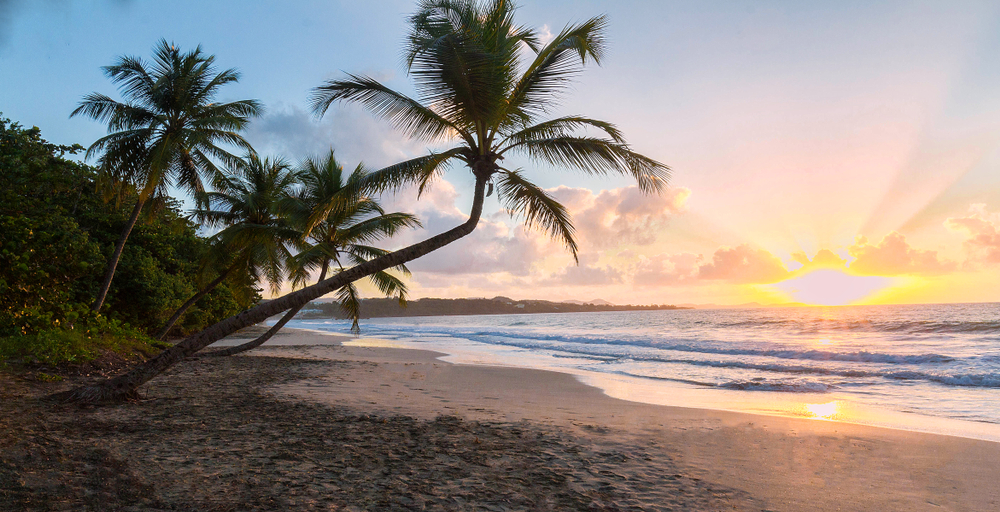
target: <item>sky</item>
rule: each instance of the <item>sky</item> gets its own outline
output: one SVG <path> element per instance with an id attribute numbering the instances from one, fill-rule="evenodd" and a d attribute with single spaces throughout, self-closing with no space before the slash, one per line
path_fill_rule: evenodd
<path id="1" fill-rule="evenodd" d="M 926 303 L 1000 301 L 1000 58 L 1000 4 L 995 2 L 523 1 L 516 18 L 545 36 L 596 15 L 607 14 L 609 50 L 602 66 L 588 66 L 560 99 L 551 115 L 579 114 L 616 123 L 634 149 L 672 167 L 670 186 L 658 196 L 643 195 L 626 177 L 600 178 L 517 160 L 511 162 L 570 209 L 580 244 L 579 265 L 560 244 L 510 218 L 491 197 L 475 233 L 412 264 L 411 296 L 604 300 L 624 304 Z M 123 54 L 147 58 L 161 37 L 187 50 L 200 44 L 224 68 L 237 67 L 243 79 L 222 91 L 220 100 L 258 98 L 268 110 L 245 134 L 259 153 L 297 161 L 334 149 L 341 161 L 376 168 L 426 153 L 427 145 L 410 139 L 355 106 L 337 106 L 319 120 L 308 109 L 309 90 L 346 73 L 369 75 L 406 94 L 416 95 L 400 59 L 407 16 L 417 8 L 414 1 L 287 1 L 283 2 L 94 0 L 0 0 L 0 111 L 4 117 L 41 128 L 43 137 L 55 143 L 88 145 L 106 132 L 98 122 L 68 115 L 87 92 L 117 93 L 100 69 Z M 425 227 L 385 242 L 387 248 L 401 247 L 464 222 L 470 208 L 472 174 L 456 166 L 421 197 L 408 188 L 382 198 L 391 210 L 417 213 Z"/>

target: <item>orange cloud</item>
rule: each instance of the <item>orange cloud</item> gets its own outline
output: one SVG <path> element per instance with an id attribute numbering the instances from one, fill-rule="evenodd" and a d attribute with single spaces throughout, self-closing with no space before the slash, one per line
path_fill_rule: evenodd
<path id="1" fill-rule="evenodd" d="M 848 248 L 848 253 L 856 259 L 850 264 L 850 269 L 859 274 L 888 276 L 908 274 L 939 274 L 954 270 L 956 266 L 954 262 L 939 259 L 936 251 L 914 249 L 908 243 L 903 235 L 894 231 L 887 234 L 877 245 L 872 245 L 866 237 L 859 235 L 856 239 L 856 243 Z"/>
<path id="2" fill-rule="evenodd" d="M 763 284 L 781 281 L 789 276 L 789 272 L 779 258 L 764 249 L 757 249 L 746 243 L 733 248 L 720 248 L 715 252 L 711 263 L 700 266 L 698 271 L 700 279 L 722 279 L 740 283 L 758 283 Z"/>
<path id="3" fill-rule="evenodd" d="M 550 278 L 541 280 L 537 285 L 544 286 L 566 285 L 571 286 L 599 286 L 615 284 L 619 284 L 623 281 L 623 276 L 621 272 L 614 268 L 609 266 L 600 267 L 583 265 L 566 267 L 562 272 L 550 275 Z"/>
<path id="4" fill-rule="evenodd" d="M 969 237 L 963 244 L 970 254 L 970 262 L 996 264 L 1000 263 L 1000 218 L 1000 214 L 987 212 L 985 204 L 972 204 L 970 208 L 970 213 L 967 217 L 948 218 L 945 222 L 945 226 L 954 230 L 967 233 Z"/>

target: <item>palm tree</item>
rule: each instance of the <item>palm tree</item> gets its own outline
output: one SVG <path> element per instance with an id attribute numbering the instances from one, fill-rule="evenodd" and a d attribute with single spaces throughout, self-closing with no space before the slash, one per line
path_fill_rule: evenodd
<path id="1" fill-rule="evenodd" d="M 199 201 L 205 206 L 195 210 L 195 217 L 209 228 L 225 228 L 212 237 L 213 250 L 209 253 L 205 266 L 223 269 L 217 277 L 200 290 L 179 308 L 157 334 L 159 340 L 164 336 L 188 308 L 234 273 L 253 282 L 267 281 L 273 293 L 277 293 L 284 281 L 286 265 L 292 258 L 287 245 L 299 239 L 299 233 L 281 211 L 281 205 L 289 199 L 299 179 L 286 162 L 280 159 L 262 159 L 253 152 L 237 162 L 230 171 L 216 180 L 218 191 L 199 194 Z"/>
<path id="2" fill-rule="evenodd" d="M 415 184 L 421 192 L 450 164 L 461 163 L 475 178 L 474 198 L 467 222 L 428 239 L 352 267 L 321 282 L 233 316 L 185 340 L 129 372 L 99 384 L 74 390 L 66 396 L 72 400 L 91 401 L 133 395 L 137 387 L 178 361 L 238 329 L 299 306 L 361 278 L 417 258 L 470 234 L 479 222 L 489 183 L 497 183 L 500 199 L 509 211 L 563 241 L 575 256 L 573 228 L 566 209 L 518 171 L 499 166 L 506 154 L 521 154 L 540 162 L 598 175 L 619 174 L 633 177 L 643 192 L 659 192 L 669 176 L 669 167 L 633 151 L 613 124 L 580 116 L 565 116 L 539 122 L 552 108 L 557 95 L 590 59 L 598 64 L 603 56 L 606 19 L 601 16 L 567 27 L 543 46 L 533 31 L 513 24 L 514 4 L 505 0 L 494 0 L 484 5 L 474 0 L 430 0 L 421 2 L 418 12 L 410 18 L 411 29 L 405 54 L 408 68 L 417 85 L 421 100 L 410 98 L 367 77 L 350 75 L 347 79 L 331 81 L 313 91 L 315 112 L 322 114 L 335 102 L 357 102 L 415 138 L 430 141 L 456 140 L 458 145 L 373 172 L 366 181 L 368 186 L 382 191 Z M 528 48 L 534 56 L 521 69 L 521 49 Z M 589 136 L 587 129 L 603 134 Z"/>
<path id="3" fill-rule="evenodd" d="M 342 271 L 344 260 L 352 265 L 359 265 L 389 252 L 369 245 L 374 242 L 394 235 L 404 228 L 421 226 L 416 217 L 405 213 L 386 213 L 375 199 L 359 195 L 367 173 L 360 164 L 345 180 L 343 168 L 331 150 L 324 160 L 307 159 L 296 175 L 303 187 L 285 209 L 302 229 L 301 237 L 304 243 L 300 251 L 290 259 L 294 287 L 304 286 L 312 273 L 319 272 L 318 282 L 324 281 L 331 265 Z M 301 310 L 305 304 L 292 308 L 271 328 L 255 340 L 236 346 L 205 353 L 204 356 L 224 356 L 236 354 L 260 346 L 274 335 Z M 359 333 L 360 303 L 357 289 L 353 283 L 349 283 L 337 290 L 337 301 L 352 321 L 352 332 Z M 401 304 L 405 304 L 407 286 L 397 277 L 383 270 L 366 277 L 384 294 L 397 297 Z M 395 268 L 406 276 L 410 273 L 403 264 Z"/>
<path id="4" fill-rule="evenodd" d="M 155 195 L 165 195 L 169 186 L 178 186 L 193 194 L 204 191 L 203 180 L 214 176 L 218 172 L 212 158 L 231 163 L 235 158 L 218 144 L 225 143 L 251 151 L 249 144 L 238 134 L 252 118 L 262 113 L 262 107 L 255 99 L 216 104 L 214 99 L 222 85 L 238 82 L 239 74 L 233 68 L 216 73 L 213 56 L 204 55 L 199 47 L 185 54 L 164 39 L 153 48 L 153 62 L 147 63 L 136 57 L 122 56 L 115 64 L 103 68 L 104 73 L 117 84 L 125 101 L 120 102 L 97 92 L 86 95 L 70 116 L 84 115 L 108 124 L 109 134 L 93 143 L 86 153 L 87 159 L 100 153 L 99 167 L 111 181 L 130 184 L 136 188 L 138 196 L 109 261 L 100 289 L 92 305 L 92 311 L 99 312 L 105 300 L 124 246 L 145 204 Z"/>

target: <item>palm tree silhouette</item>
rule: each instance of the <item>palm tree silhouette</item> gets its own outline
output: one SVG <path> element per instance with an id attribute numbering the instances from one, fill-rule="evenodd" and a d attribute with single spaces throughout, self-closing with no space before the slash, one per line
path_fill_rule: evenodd
<path id="1" fill-rule="evenodd" d="M 368 177 L 362 165 L 358 165 L 353 172 L 345 177 L 344 169 L 331 150 L 325 159 L 307 159 L 296 173 L 297 181 L 302 185 L 298 193 L 284 203 L 282 210 L 298 228 L 299 252 L 290 258 L 289 267 L 294 287 L 304 286 L 312 273 L 319 271 L 318 283 L 324 281 L 331 264 L 343 271 L 343 263 L 358 265 L 389 253 L 369 244 L 393 236 L 403 229 L 421 225 L 414 215 L 403 213 L 386 213 L 376 200 L 362 195 L 362 184 Z M 255 340 L 240 345 L 206 353 L 205 356 L 225 356 L 243 352 L 260 346 L 274 335 L 302 309 L 303 305 L 289 309 L 278 322 Z M 360 305 L 358 291 L 353 282 L 349 283 L 337 290 L 337 300 L 352 322 L 352 332 L 359 333 Z M 380 292 L 388 296 L 394 295 L 405 305 L 407 286 L 397 277 L 383 270 L 367 276 Z M 410 272 L 403 264 L 394 268 L 407 276 Z"/>
<path id="2" fill-rule="evenodd" d="M 218 190 L 199 194 L 198 199 L 203 206 L 194 211 L 195 218 L 210 228 L 224 228 L 212 237 L 213 248 L 206 263 L 207 267 L 224 268 L 215 279 L 193 296 L 178 309 L 155 336 L 160 340 L 189 307 L 232 274 L 253 283 L 267 282 L 273 293 L 277 293 L 285 279 L 287 267 L 292 255 L 288 247 L 299 239 L 299 232 L 281 211 L 280 207 L 292 194 L 299 181 L 287 163 L 281 159 L 262 158 L 252 153 L 237 161 L 229 172 L 217 178 L 215 185 Z"/>

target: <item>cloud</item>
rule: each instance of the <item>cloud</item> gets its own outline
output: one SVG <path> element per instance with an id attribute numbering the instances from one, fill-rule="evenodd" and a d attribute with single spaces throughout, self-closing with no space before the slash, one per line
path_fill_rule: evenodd
<path id="1" fill-rule="evenodd" d="M 418 142 L 405 138 L 386 123 L 377 119 L 358 107 L 347 105 L 329 111 L 322 119 L 318 119 L 296 106 L 279 104 L 276 108 L 270 110 L 261 118 L 251 122 L 244 136 L 259 153 L 267 155 L 280 155 L 296 163 L 308 157 L 325 155 L 332 147 L 346 168 L 352 168 L 361 161 L 371 168 L 380 168 L 425 153 L 424 147 Z"/>
<path id="2" fill-rule="evenodd" d="M 633 276 L 633 283 L 637 286 L 641 287 L 673 285 L 685 282 L 691 282 L 699 277 L 699 267 L 705 259 L 701 254 L 685 253 L 677 254 L 660 254 L 650 257 L 640 256 L 639 261 L 635 266 Z"/>
<path id="3" fill-rule="evenodd" d="M 552 32 L 550 26 L 547 24 L 543 24 L 541 28 L 537 30 L 537 34 L 540 41 L 542 45 L 546 45 L 553 40 L 555 36 Z"/>
<path id="4" fill-rule="evenodd" d="M 671 216 L 685 211 L 687 198 L 692 194 L 688 188 L 668 188 L 658 195 L 645 194 L 635 186 L 606 190 L 596 194 L 588 189 L 560 186 L 546 191 L 567 207 L 572 217 L 581 245 L 588 245 L 595 248 L 608 248 L 624 244 L 649 245 L 656 241 L 656 235 Z"/>
<path id="5" fill-rule="evenodd" d="M 851 262 L 849 269 L 861 274 L 887 276 L 909 274 L 941 274 L 957 268 L 954 262 L 939 259 L 936 251 L 914 249 L 906 241 L 905 236 L 895 231 L 888 234 L 876 245 L 872 245 L 866 237 L 859 235 L 856 239 L 856 243 L 848 248 L 848 253 L 856 259 Z"/>
<path id="6" fill-rule="evenodd" d="M 714 254 L 711 262 L 700 266 L 698 271 L 699 279 L 720 279 L 738 283 L 773 283 L 787 278 L 790 274 L 780 259 L 764 249 L 755 248 L 746 243 L 733 248 L 720 248 Z"/>
<path id="7" fill-rule="evenodd" d="M 538 285 L 543 286 L 565 285 L 572 286 L 599 286 L 623 283 L 625 273 L 609 265 L 601 266 L 596 265 L 599 256 L 593 254 L 581 255 L 579 259 L 579 265 L 571 265 L 559 272 L 553 273 L 547 278 L 539 280 Z"/>
<path id="8" fill-rule="evenodd" d="M 969 254 L 969 259 L 968 263 L 975 264 L 979 263 L 996 264 L 1000 263 L 1000 221 L 1000 213 L 991 213 L 986 210 L 986 204 L 972 204 L 969 209 L 969 215 L 964 217 L 948 218 L 945 222 L 945 226 L 953 230 L 966 233 L 969 237 L 963 244 Z"/>
<path id="9" fill-rule="evenodd" d="M 533 264 L 545 254 L 543 250 L 549 242 L 543 237 L 525 230 L 519 226 L 511 228 L 504 222 L 493 218 L 482 218 L 474 232 L 409 264 L 410 270 L 438 274 L 485 274 L 503 272 L 521 276 L 529 274 Z M 447 180 L 439 179 L 418 199 L 415 190 L 405 188 L 383 202 L 387 211 L 404 211 L 416 214 L 425 226 L 421 229 L 407 231 L 391 241 L 401 247 L 423 240 L 456 227 L 467 221 L 468 215 L 458 208 L 456 201 L 459 196 L 454 186 Z"/>

